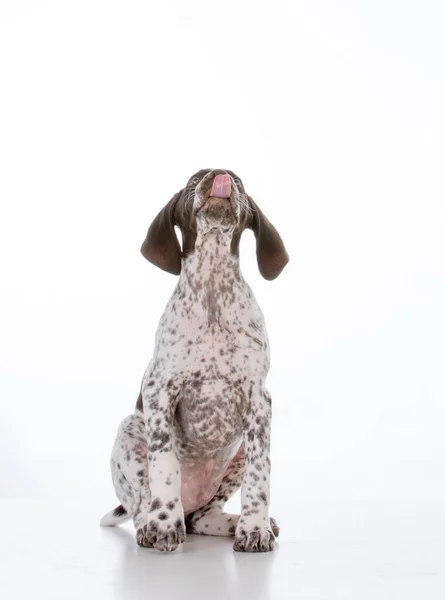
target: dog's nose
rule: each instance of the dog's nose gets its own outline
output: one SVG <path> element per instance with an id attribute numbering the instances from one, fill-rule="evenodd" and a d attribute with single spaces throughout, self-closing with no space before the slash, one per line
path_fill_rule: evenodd
<path id="1" fill-rule="evenodd" d="M 230 198 L 231 194 L 231 179 L 230 175 L 224 174 L 220 175 L 216 175 L 213 181 L 212 190 L 211 188 L 210 196 L 213 197 L 226 199 Z"/>

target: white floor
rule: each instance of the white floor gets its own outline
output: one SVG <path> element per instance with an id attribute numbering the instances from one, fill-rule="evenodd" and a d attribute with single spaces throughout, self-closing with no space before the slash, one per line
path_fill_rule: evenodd
<path id="1" fill-rule="evenodd" d="M 296 502 L 285 491 L 275 494 L 274 515 L 280 522 L 282 532 L 275 553 L 251 555 L 234 553 L 230 539 L 189 536 L 181 549 L 171 555 L 138 548 L 130 525 L 114 529 L 98 528 L 99 517 L 110 507 L 101 501 L 90 506 L 68 503 L 7 499 L 0 501 L 2 520 L 0 548 L 0 597 L 9 600 L 36 598 L 48 600 L 173 598 L 208 599 L 295 599 L 412 600 L 442 600 L 445 596 L 445 525 L 442 512 L 408 500 L 404 503 L 334 500 L 324 497 L 310 503 Z"/>

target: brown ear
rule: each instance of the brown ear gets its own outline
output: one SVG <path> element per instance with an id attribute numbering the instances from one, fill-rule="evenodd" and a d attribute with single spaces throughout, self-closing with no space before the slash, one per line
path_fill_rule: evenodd
<path id="1" fill-rule="evenodd" d="M 161 269 L 175 275 L 179 275 L 181 271 L 181 249 L 174 228 L 175 224 L 174 213 L 176 204 L 182 192 L 178 192 L 159 213 L 150 225 L 147 235 L 141 247 L 141 253 L 146 259 Z"/>
<path id="2" fill-rule="evenodd" d="M 262 212 L 250 196 L 248 196 L 253 214 L 250 227 L 253 231 L 256 239 L 256 250 L 258 266 L 261 275 L 267 280 L 273 280 L 278 276 L 289 261 L 289 257 L 279 233 Z"/>

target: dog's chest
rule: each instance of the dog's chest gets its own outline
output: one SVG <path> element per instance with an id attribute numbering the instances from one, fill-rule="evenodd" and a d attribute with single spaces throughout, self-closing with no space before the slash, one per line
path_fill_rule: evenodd
<path id="1" fill-rule="evenodd" d="M 250 388 L 254 382 L 264 376 L 268 359 L 266 342 L 254 341 L 243 332 L 235 335 L 227 331 L 218 331 L 214 329 L 203 333 L 182 345 L 178 350 L 176 370 L 178 369 L 181 380 L 176 416 L 178 436 L 182 441 L 185 450 L 191 451 L 195 448 L 202 453 L 210 454 L 220 448 L 229 446 L 241 437 L 243 426 L 243 416 L 245 412 Z"/>
<path id="2" fill-rule="evenodd" d="M 199 457 L 209 458 L 230 448 L 229 454 L 236 450 L 242 436 L 243 423 L 252 386 L 259 385 L 265 380 L 269 366 L 269 352 L 267 334 L 262 313 L 250 288 L 240 276 L 236 276 L 223 266 L 217 269 L 207 269 L 193 258 L 195 262 L 180 281 L 163 314 L 156 335 L 156 344 L 153 360 L 148 370 L 155 380 L 164 380 L 167 389 L 176 400 L 175 433 L 181 461 L 189 459 L 193 462 Z"/>
<path id="3" fill-rule="evenodd" d="M 154 360 L 162 365 L 164 371 L 177 387 L 177 408 L 175 418 L 177 445 L 181 458 L 194 460 L 199 456 L 209 457 L 225 448 L 233 447 L 234 452 L 242 437 L 243 421 L 252 384 L 265 379 L 269 364 L 268 340 L 262 314 L 253 297 L 245 297 L 235 306 L 228 306 L 219 311 L 216 320 L 207 321 L 208 316 L 197 303 L 189 305 L 187 296 L 183 299 L 173 296 L 159 327 Z"/>
<path id="4" fill-rule="evenodd" d="M 243 429 L 243 413 L 247 396 L 241 383 L 226 381 L 222 379 L 207 379 L 199 374 L 194 381 L 185 382 L 179 395 L 175 419 L 175 427 L 178 441 L 184 456 L 210 456 L 221 449 L 229 447 L 239 442 Z"/>

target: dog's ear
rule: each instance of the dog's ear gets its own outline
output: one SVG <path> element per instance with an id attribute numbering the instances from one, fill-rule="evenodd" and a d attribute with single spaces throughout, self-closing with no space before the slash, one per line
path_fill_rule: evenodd
<path id="1" fill-rule="evenodd" d="M 252 219 L 249 227 L 253 230 L 256 240 L 256 250 L 258 266 L 261 275 L 267 280 L 273 280 L 278 276 L 289 261 L 289 257 L 283 242 L 278 232 L 262 212 L 250 196 L 248 197 L 252 212 Z"/>
<path id="2" fill-rule="evenodd" d="M 174 228 L 176 223 L 174 214 L 177 202 L 182 192 L 182 191 L 174 195 L 165 207 L 160 211 L 151 224 L 146 237 L 141 247 L 141 253 L 146 259 L 161 269 L 175 275 L 179 275 L 181 271 L 181 249 Z"/>

